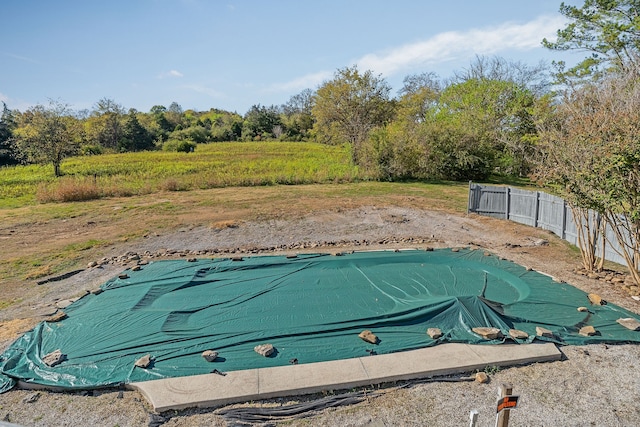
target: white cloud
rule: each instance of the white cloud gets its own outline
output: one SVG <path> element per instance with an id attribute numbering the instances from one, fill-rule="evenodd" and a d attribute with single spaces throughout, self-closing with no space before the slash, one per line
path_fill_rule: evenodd
<path id="1" fill-rule="evenodd" d="M 170 70 L 170 71 L 159 74 L 158 77 L 159 79 L 176 77 L 179 78 L 183 77 L 184 75 L 180 72 L 176 70 Z"/>
<path id="2" fill-rule="evenodd" d="M 475 55 L 492 55 L 511 50 L 525 51 L 541 47 L 542 38 L 554 39 L 557 29 L 563 27 L 566 23 L 563 17 L 557 17 L 541 16 L 534 20 L 523 24 L 519 24 L 511 22 L 492 27 L 440 33 L 426 40 L 398 47 L 382 53 L 368 54 L 356 61 L 360 69 L 373 71 L 388 76 L 415 67 L 446 62 L 451 60 L 471 58 Z"/>
<path id="3" fill-rule="evenodd" d="M 534 20 L 521 24 L 510 22 L 498 26 L 472 29 L 465 31 L 454 31 L 439 33 L 423 41 L 397 47 L 381 53 L 368 54 L 354 61 L 361 70 L 370 70 L 385 76 L 396 74 L 417 67 L 437 64 L 460 59 L 470 59 L 477 55 L 494 55 L 508 51 L 527 51 L 541 47 L 543 37 L 554 41 L 557 29 L 566 26 L 566 21 L 563 17 L 549 16 L 540 16 Z M 308 74 L 290 81 L 271 85 L 265 92 L 290 92 L 316 87 L 333 76 L 333 72 L 321 71 L 316 73 Z"/>
<path id="4" fill-rule="evenodd" d="M 270 92 L 289 92 L 299 90 L 303 90 L 309 88 L 313 89 L 332 76 L 334 72 L 324 71 L 320 71 L 320 72 L 309 74 L 284 83 L 277 83 L 269 87 L 267 91 Z"/>

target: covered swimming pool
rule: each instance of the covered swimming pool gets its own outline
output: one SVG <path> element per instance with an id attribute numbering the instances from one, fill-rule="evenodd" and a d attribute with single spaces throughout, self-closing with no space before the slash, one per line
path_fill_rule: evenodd
<path id="1" fill-rule="evenodd" d="M 16 381 L 72 389 L 94 388 L 156 379 L 204 374 L 216 369 L 221 372 L 354 358 L 370 354 L 387 354 L 452 342 L 477 344 L 528 343 L 537 340 L 568 344 L 638 342 L 640 333 L 621 326 L 616 320 L 639 316 L 612 304 L 591 305 L 585 293 L 567 283 L 557 283 L 547 276 L 479 250 L 436 249 L 236 258 L 158 261 L 141 266 L 139 271 L 130 270 L 102 285 L 100 293 L 88 294 L 65 309 L 67 317 L 57 322 L 43 322 L 14 342 L 0 357 L 0 390 L 5 391 L 15 386 Z M 479 327 L 499 328 L 503 336 L 487 340 L 472 330 Z M 52 367 L 43 361 L 44 356 L 59 349 L 64 359 Z M 277 351 L 267 358 L 253 351 L 260 344 L 272 344 Z M 357 336 L 368 329 L 379 339 L 374 345 Z M 212 363 L 201 357 L 205 350 L 215 350 L 219 355 Z M 134 365 L 137 359 L 149 354 L 151 362 L 146 368 Z M 509 338 L 512 328 L 527 333 L 526 339 Z M 536 337 L 537 326 L 550 330 L 554 336 Z M 578 332 L 585 326 L 594 326 L 595 335 L 585 336 Z M 427 328 L 440 328 L 442 337 L 430 338 Z M 576 310 L 585 305 L 588 311 Z"/>

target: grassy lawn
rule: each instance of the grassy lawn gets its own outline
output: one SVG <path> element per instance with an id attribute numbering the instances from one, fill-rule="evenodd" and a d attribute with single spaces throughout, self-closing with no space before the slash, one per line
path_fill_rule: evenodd
<path id="1" fill-rule="evenodd" d="M 355 182 L 370 179 L 356 166 L 352 165 L 348 147 L 309 143 L 285 142 L 201 143 L 193 153 L 182 153 L 158 151 L 75 157 L 66 159 L 61 166 L 64 177 L 55 179 L 51 165 L 35 165 L 0 168 L 0 207 L 16 207 L 37 202 L 74 201 L 101 198 L 149 194 L 164 190 L 178 191 L 236 186 L 261 186 L 266 185 Z"/>

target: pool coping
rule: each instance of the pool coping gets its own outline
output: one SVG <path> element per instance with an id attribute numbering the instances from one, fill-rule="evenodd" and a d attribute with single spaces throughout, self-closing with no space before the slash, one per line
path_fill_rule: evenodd
<path id="1" fill-rule="evenodd" d="M 226 372 L 222 375 L 216 373 L 129 383 L 126 387 L 140 392 L 158 412 L 196 407 L 200 408 L 222 406 L 227 404 L 345 389 L 397 381 L 418 379 L 471 372 L 489 367 L 503 367 L 561 360 L 562 354 L 554 343 L 475 345 L 459 343 L 448 343 L 431 347 L 395 353 L 314 363 Z"/>

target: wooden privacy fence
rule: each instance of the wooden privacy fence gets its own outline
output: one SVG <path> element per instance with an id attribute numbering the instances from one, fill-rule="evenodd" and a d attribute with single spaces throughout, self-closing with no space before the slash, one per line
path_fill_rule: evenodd
<path id="1" fill-rule="evenodd" d="M 476 213 L 480 215 L 505 219 L 550 231 L 572 244 L 577 246 L 578 242 L 577 229 L 571 210 L 564 199 L 539 191 L 531 191 L 509 187 L 491 186 L 483 185 L 469 182 L 468 213 Z M 613 230 L 607 225 L 605 232 L 606 238 L 603 255 L 601 240 L 596 245 L 596 254 L 607 260 L 621 264 L 626 265 L 624 257 L 619 255 L 621 251 Z M 592 227 L 598 217 L 597 213 L 590 211 L 589 215 Z"/>

